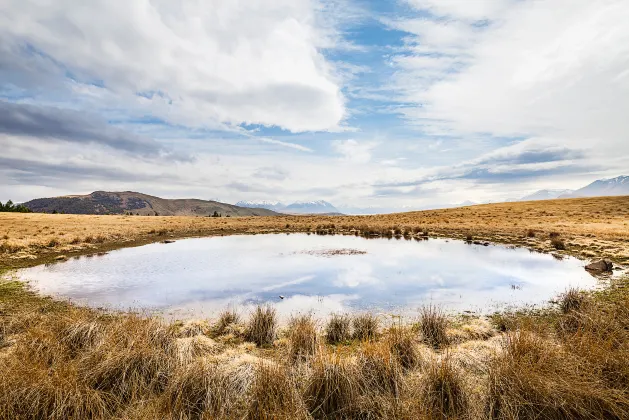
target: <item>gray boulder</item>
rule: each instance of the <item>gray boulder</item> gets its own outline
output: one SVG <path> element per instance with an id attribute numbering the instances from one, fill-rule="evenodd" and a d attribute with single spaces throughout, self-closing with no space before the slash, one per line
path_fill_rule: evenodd
<path id="1" fill-rule="evenodd" d="M 606 260 L 602 260 L 591 263 L 587 265 L 586 265 L 585 269 L 589 271 L 607 272 L 613 270 L 613 264 L 611 261 L 604 259 Z"/>

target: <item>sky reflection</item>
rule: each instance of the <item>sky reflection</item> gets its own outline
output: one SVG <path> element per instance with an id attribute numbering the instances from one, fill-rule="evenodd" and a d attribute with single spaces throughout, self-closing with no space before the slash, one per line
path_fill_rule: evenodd
<path id="1" fill-rule="evenodd" d="M 272 302 L 282 316 L 309 311 L 321 316 L 340 311 L 367 311 L 412 315 L 422 305 L 433 303 L 452 311 L 488 312 L 514 306 L 542 304 L 570 286 L 593 288 L 598 282 L 583 269 L 583 262 L 570 258 L 559 261 L 548 255 L 498 246 L 484 247 L 451 240 L 399 241 L 382 239 L 366 240 L 358 237 L 293 234 L 218 237 L 181 240 L 171 244 L 155 244 L 119 250 L 96 258 L 80 258 L 61 263 L 22 270 L 21 277 L 32 282 L 43 293 L 66 297 L 92 306 L 126 309 L 156 310 L 179 317 L 213 315 L 231 305 L 245 311 L 257 303 Z M 348 248 L 367 252 L 359 255 L 322 255 L 316 251 Z"/>

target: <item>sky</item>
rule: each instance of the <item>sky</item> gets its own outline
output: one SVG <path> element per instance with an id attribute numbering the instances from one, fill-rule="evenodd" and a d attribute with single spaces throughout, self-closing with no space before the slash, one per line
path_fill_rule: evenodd
<path id="1" fill-rule="evenodd" d="M 0 201 L 88 193 L 97 190 L 143 192 L 167 198 L 202 198 L 234 203 L 240 200 L 277 200 L 285 202 L 324 199 L 342 208 L 421 208 L 467 201 L 484 202 L 518 198 L 540 189 L 576 189 L 600 178 L 629 175 L 629 2 L 625 0 L 156 0 L 113 1 L 107 0 L 2 0 L 0 6 Z"/>

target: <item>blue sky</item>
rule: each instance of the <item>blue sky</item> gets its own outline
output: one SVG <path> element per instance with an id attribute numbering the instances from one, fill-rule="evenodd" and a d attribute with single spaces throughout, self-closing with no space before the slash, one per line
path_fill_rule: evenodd
<path id="1" fill-rule="evenodd" d="M 471 200 L 479 202 L 517 198 L 541 188 L 578 188 L 598 178 L 625 174 L 629 165 L 629 121 L 629 3 L 621 0 L 395 0 L 263 0 L 248 2 L 182 0 L 178 2 L 140 0 L 123 5 L 103 0 L 84 2 L 61 0 L 42 4 L 34 0 L 6 0 L 0 10 L 0 198 L 22 201 L 41 196 L 87 193 L 96 190 L 134 190 L 170 198 L 183 197 L 213 198 L 232 203 L 241 200 L 298 200 L 325 199 L 343 208 L 422 208 Z"/>

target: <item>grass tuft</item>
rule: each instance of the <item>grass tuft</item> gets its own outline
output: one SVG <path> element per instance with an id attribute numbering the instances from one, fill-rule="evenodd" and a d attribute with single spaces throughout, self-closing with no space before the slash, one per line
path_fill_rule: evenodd
<path id="1" fill-rule="evenodd" d="M 292 361 L 304 361 L 315 355 L 318 346 L 317 329 L 315 322 L 311 315 L 301 315 L 293 318 L 289 321 L 288 333 L 287 336 L 289 343 L 289 353 Z"/>
<path id="2" fill-rule="evenodd" d="M 321 354 L 313 360 L 304 395 L 305 403 L 311 415 L 316 418 L 352 418 L 352 413 L 356 412 L 360 385 L 358 372 L 355 365 L 338 354 Z"/>
<path id="3" fill-rule="evenodd" d="M 273 342 L 275 340 L 277 327 L 277 321 L 276 310 L 269 306 L 262 307 L 259 304 L 251 315 L 245 334 L 246 340 L 254 343 L 258 346 L 270 346 Z"/>
<path id="4" fill-rule="evenodd" d="M 272 363 L 259 363 L 255 370 L 253 383 L 251 387 L 248 411 L 248 418 L 254 420 L 263 420 L 278 419 L 287 420 L 308 418 L 304 403 L 297 391 L 298 389 L 286 368 Z"/>
<path id="5" fill-rule="evenodd" d="M 423 384 L 420 393 L 424 409 L 429 418 L 439 419 L 463 418 L 468 410 L 468 398 L 464 388 L 461 374 L 454 366 L 449 355 L 446 354 L 441 360 L 433 360 L 426 371 L 423 378 Z"/>
<path id="6" fill-rule="evenodd" d="M 436 349 L 442 348 L 448 345 L 447 329 L 449 322 L 447 317 L 443 310 L 436 306 L 432 305 L 421 307 L 420 312 L 419 329 L 421 333 L 422 342 Z"/>
<path id="7" fill-rule="evenodd" d="M 329 319 L 325 331 L 326 341 L 330 344 L 335 344 L 347 342 L 351 339 L 351 333 L 350 329 L 351 325 L 351 320 L 349 316 L 345 314 L 332 314 Z"/>
<path id="8" fill-rule="evenodd" d="M 356 315 L 353 319 L 353 338 L 363 341 L 372 340 L 376 339 L 378 334 L 379 326 L 380 322 L 376 316 L 372 314 L 367 313 Z"/>

